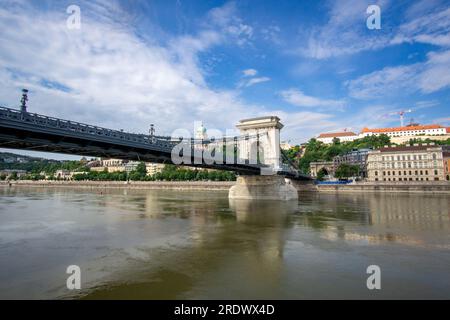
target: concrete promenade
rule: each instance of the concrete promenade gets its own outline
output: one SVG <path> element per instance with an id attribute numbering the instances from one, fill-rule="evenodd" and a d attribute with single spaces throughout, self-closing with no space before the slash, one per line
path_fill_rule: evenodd
<path id="1" fill-rule="evenodd" d="M 388 183 L 378 182 L 361 182 L 352 184 L 340 185 L 316 185 L 317 190 L 320 192 L 388 192 L 419 193 L 446 193 L 450 194 L 450 182 L 446 181 L 432 181 L 428 182 L 392 182 Z"/>
<path id="2" fill-rule="evenodd" d="M 68 187 L 90 189 L 160 189 L 187 190 L 200 190 L 204 191 L 225 190 L 229 190 L 232 186 L 236 185 L 236 181 L 131 181 L 127 183 L 122 181 L 48 181 L 44 180 L 40 181 L 19 180 L 9 182 L 1 181 L 0 186 L 6 187 L 10 185 L 15 186 L 44 187 Z M 363 182 L 345 185 L 315 185 L 311 183 L 301 183 L 296 181 L 292 181 L 292 185 L 297 189 L 300 197 L 303 192 L 347 193 L 348 192 L 378 192 L 429 193 L 450 194 L 450 182 L 444 181 L 439 182 L 401 183 L 400 182 L 387 184 L 380 182 L 377 183 Z"/>
<path id="3" fill-rule="evenodd" d="M 106 189 L 162 189 L 195 190 L 229 190 L 231 186 L 235 185 L 235 181 L 129 181 L 128 183 L 123 181 L 49 181 L 45 180 L 39 181 L 20 180 L 8 182 L 1 181 L 0 186 L 8 186 L 10 182 L 11 186 L 51 187 L 68 187 L 90 189 L 97 189 L 101 188 Z"/>

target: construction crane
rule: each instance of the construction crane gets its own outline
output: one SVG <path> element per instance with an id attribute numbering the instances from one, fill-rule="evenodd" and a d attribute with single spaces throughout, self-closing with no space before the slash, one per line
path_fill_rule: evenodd
<path id="1" fill-rule="evenodd" d="M 404 125 L 404 116 L 406 113 L 410 113 L 413 111 L 410 109 L 406 110 L 402 110 L 389 113 L 386 115 L 399 115 L 400 119 L 400 126 L 403 127 Z"/>

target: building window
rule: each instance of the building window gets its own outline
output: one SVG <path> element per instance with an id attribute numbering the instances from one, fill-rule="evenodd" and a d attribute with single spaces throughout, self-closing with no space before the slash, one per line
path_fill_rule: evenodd
<path id="1" fill-rule="evenodd" d="M 434 170 L 434 174 L 437 175 L 438 175 L 438 171 L 436 170 Z"/>
<path id="2" fill-rule="evenodd" d="M 375 171 L 375 176 L 378 176 L 378 171 Z"/>
<path id="3" fill-rule="evenodd" d="M 428 175 L 428 170 L 425 170 L 425 175 Z M 428 180 L 428 179 L 427 178 L 427 180 Z"/>

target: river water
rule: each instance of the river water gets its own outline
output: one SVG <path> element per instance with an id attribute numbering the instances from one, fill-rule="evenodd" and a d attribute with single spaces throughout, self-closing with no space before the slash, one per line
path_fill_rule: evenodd
<path id="1" fill-rule="evenodd" d="M 204 192 L 165 190 L 132 191 L 128 190 L 91 191 L 67 188 L 47 188 L 5 187 L 0 190 L 0 298 L 63 299 L 79 298 L 86 299 L 277 299 L 327 298 L 346 299 L 450 298 L 450 197 L 446 195 L 416 194 L 302 194 L 299 201 L 283 202 L 268 201 L 254 203 L 243 201 L 230 202 L 225 191 Z M 81 290 L 68 290 L 66 284 L 68 265 L 78 265 L 81 271 Z M 378 265 L 381 272 L 381 290 L 369 290 L 366 286 L 368 265 Z"/>

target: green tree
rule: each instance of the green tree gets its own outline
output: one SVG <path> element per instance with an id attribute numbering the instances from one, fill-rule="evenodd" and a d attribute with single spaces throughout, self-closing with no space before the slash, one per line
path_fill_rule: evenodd
<path id="1" fill-rule="evenodd" d="M 360 168 L 356 165 L 351 165 L 344 163 L 343 163 L 339 165 L 335 172 L 335 177 L 340 179 L 347 178 L 358 175 L 359 169 Z"/>
<path id="2" fill-rule="evenodd" d="M 336 137 L 335 136 L 332 140 L 332 144 L 335 145 L 339 145 L 340 143 L 340 139 Z"/>
<path id="3" fill-rule="evenodd" d="M 140 176 L 144 176 L 148 173 L 147 172 L 146 166 L 144 162 L 140 162 L 137 166 L 135 170 L 137 174 L 139 174 Z"/>
<path id="4" fill-rule="evenodd" d="M 317 176 L 317 180 L 322 181 L 323 181 L 324 178 L 327 173 L 326 169 L 322 168 L 318 171 Z"/>

